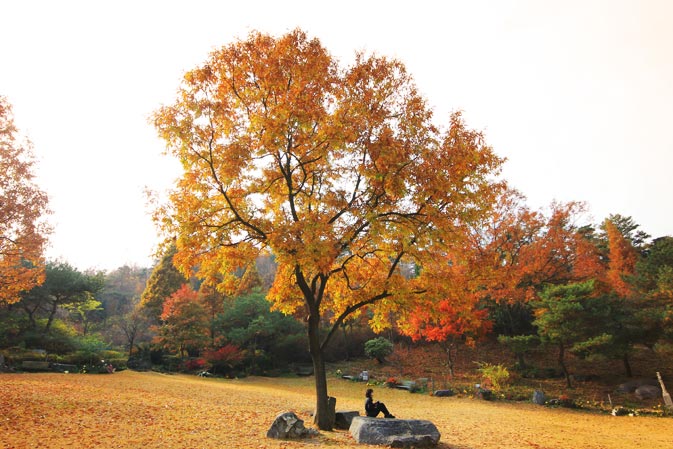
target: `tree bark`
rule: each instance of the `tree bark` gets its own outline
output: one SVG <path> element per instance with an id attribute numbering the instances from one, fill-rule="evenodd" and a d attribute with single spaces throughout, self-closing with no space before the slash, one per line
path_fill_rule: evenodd
<path id="1" fill-rule="evenodd" d="M 37 325 L 35 317 L 35 312 L 37 311 L 38 307 L 39 306 L 35 306 L 35 307 L 31 309 L 30 307 L 24 306 L 23 308 L 27 314 L 30 324 L 30 328 L 32 329 L 36 329 Z"/>
<path id="2" fill-rule="evenodd" d="M 344 340 L 344 344 L 345 358 L 346 361 L 350 361 L 350 352 L 349 350 L 350 340 L 347 328 L 351 325 L 351 330 L 353 325 L 344 323 L 341 327 L 342 327 Z"/>
<path id="3" fill-rule="evenodd" d="M 315 379 L 316 399 L 316 406 L 314 418 L 314 422 L 320 430 L 332 431 L 334 423 L 330 419 L 327 386 L 327 382 L 323 352 L 321 346 L 319 331 L 320 329 L 320 317 L 311 313 L 308 322 L 309 350 L 312 359 Z"/>
<path id="4" fill-rule="evenodd" d="M 564 358 L 565 352 L 565 348 L 563 343 L 562 343 L 560 344 L 559 345 L 559 350 L 558 361 L 563 373 L 567 383 L 567 388 L 572 388 L 572 386 L 569 372 L 566 366 Z"/>
<path id="5" fill-rule="evenodd" d="M 623 364 L 625 369 L 625 373 L 627 377 L 632 378 L 633 376 L 632 370 L 628 356 L 628 353 L 625 352 L 623 356 Z"/>
<path id="6" fill-rule="evenodd" d="M 527 366 L 525 359 L 525 354 L 524 352 L 520 352 L 516 354 L 518 360 L 518 364 L 520 369 L 524 369 L 528 367 Z"/>
<path id="7" fill-rule="evenodd" d="M 447 355 L 447 360 L 449 372 L 451 378 L 454 378 L 454 361 L 452 351 L 454 344 L 452 343 L 445 343 L 444 346 L 445 351 Z"/>
<path id="8" fill-rule="evenodd" d="M 47 322 L 43 331 L 43 334 L 46 335 L 49 331 L 55 317 L 58 307 L 58 300 L 53 300 L 51 303 L 51 307 L 49 315 Z"/>

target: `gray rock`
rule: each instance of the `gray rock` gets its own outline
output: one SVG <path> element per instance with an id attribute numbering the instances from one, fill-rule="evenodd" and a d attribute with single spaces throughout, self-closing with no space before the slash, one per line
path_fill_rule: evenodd
<path id="1" fill-rule="evenodd" d="M 617 392 L 626 393 L 633 393 L 638 388 L 645 385 L 658 386 L 658 381 L 655 379 L 635 379 L 628 382 L 621 384 L 617 387 Z"/>
<path id="2" fill-rule="evenodd" d="M 53 363 L 51 366 L 52 370 L 63 373 L 67 372 L 72 373 L 76 373 L 78 372 L 78 368 L 76 365 L 70 364 Z"/>
<path id="3" fill-rule="evenodd" d="M 378 418 L 362 417 L 358 416 L 353 418 L 349 431 L 357 443 L 363 444 L 382 445 L 394 447 L 429 447 L 436 446 L 440 438 L 440 434 L 437 428 L 432 422 L 425 420 L 413 420 Z"/>
<path id="4" fill-rule="evenodd" d="M 438 397 L 447 397 L 454 396 L 454 391 L 450 389 L 445 389 L 443 390 L 437 390 L 433 392 L 433 396 Z"/>
<path id="5" fill-rule="evenodd" d="M 638 399 L 642 400 L 660 398 L 662 395 L 662 390 L 658 386 L 648 385 L 642 385 L 635 390 L 635 395 Z"/>
<path id="6" fill-rule="evenodd" d="M 336 429 L 347 430 L 349 429 L 353 418 L 361 414 L 357 411 L 336 411 L 335 416 L 335 421 L 334 426 Z"/>
<path id="7" fill-rule="evenodd" d="M 546 401 L 546 396 L 544 392 L 539 390 L 535 390 L 532 397 L 532 402 L 535 404 L 540 405 L 544 405 Z"/>
<path id="8" fill-rule="evenodd" d="M 275 419 L 267 433 L 267 438 L 284 439 L 297 439 L 316 435 L 319 433 L 313 428 L 308 429 L 304 427 L 304 421 L 299 418 L 294 412 L 281 412 Z"/>

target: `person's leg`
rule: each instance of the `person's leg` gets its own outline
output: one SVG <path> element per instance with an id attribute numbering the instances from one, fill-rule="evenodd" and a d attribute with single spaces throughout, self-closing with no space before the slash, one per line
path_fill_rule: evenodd
<path id="1" fill-rule="evenodd" d="M 385 418 L 394 418 L 394 417 L 388 410 L 384 403 L 379 403 L 379 411 L 383 413 Z"/>

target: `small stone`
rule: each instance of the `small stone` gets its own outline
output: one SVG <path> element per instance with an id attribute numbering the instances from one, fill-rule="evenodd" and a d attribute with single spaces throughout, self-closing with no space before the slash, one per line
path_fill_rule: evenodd
<path id="1" fill-rule="evenodd" d="M 433 396 L 440 397 L 447 397 L 454 396 L 455 394 L 455 392 L 453 390 L 449 389 L 445 389 L 443 390 L 436 390 L 433 394 Z"/>

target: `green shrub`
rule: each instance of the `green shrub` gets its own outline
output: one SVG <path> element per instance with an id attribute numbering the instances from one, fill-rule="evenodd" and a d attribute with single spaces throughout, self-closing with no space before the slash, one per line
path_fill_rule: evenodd
<path id="1" fill-rule="evenodd" d="M 366 355 L 371 358 L 375 358 L 379 363 L 385 363 L 385 358 L 393 353 L 394 346 L 390 341 L 382 337 L 378 337 L 378 338 L 367 341 L 364 346 L 365 352 Z"/>
<path id="2" fill-rule="evenodd" d="M 524 357 L 535 348 L 540 345 L 540 338 L 536 335 L 520 335 L 512 336 L 498 335 L 498 342 L 506 346 L 514 353 L 517 358 L 517 362 L 516 369 L 527 369 L 527 364 Z"/>
<path id="3" fill-rule="evenodd" d="M 50 354 L 57 353 L 61 354 L 73 351 L 77 349 L 77 334 L 74 328 L 61 320 L 55 318 L 48 332 L 44 334 L 43 330 L 46 324 L 46 320 L 38 320 L 36 329 L 27 330 L 23 335 L 23 345 L 28 348 L 37 348 L 46 350 Z"/>

